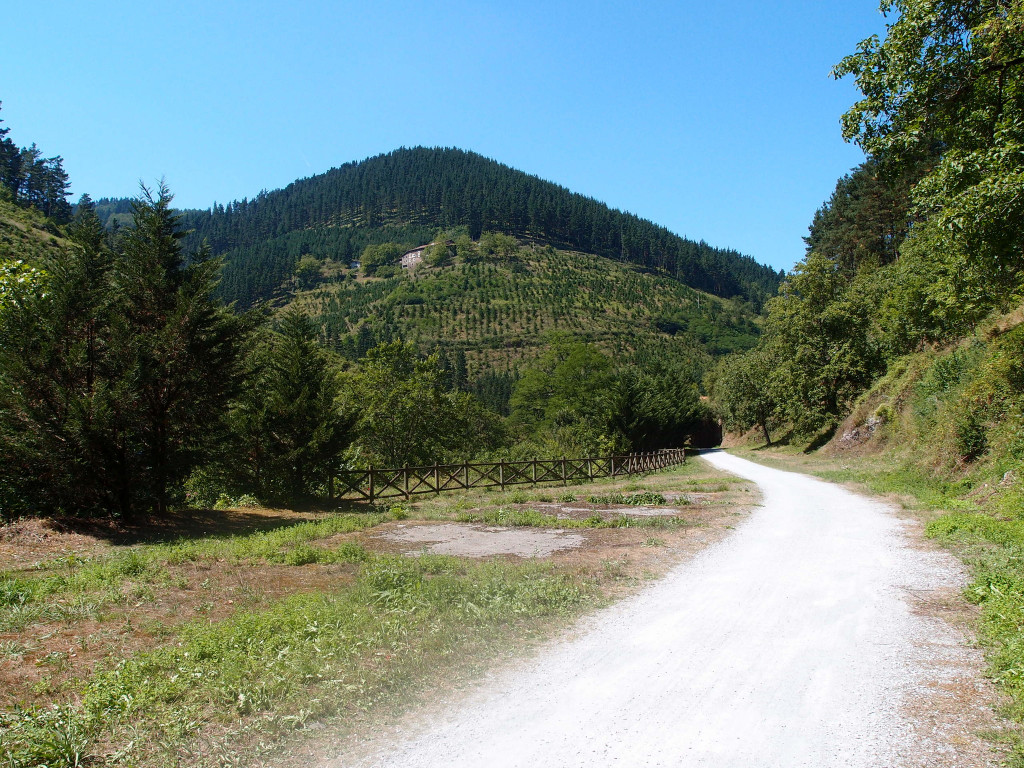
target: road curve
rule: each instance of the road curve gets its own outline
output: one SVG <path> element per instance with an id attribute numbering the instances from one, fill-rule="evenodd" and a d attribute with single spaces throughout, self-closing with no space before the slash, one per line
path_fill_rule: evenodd
<path id="1" fill-rule="evenodd" d="M 488 682 L 460 704 L 394 736 L 386 752 L 354 760 L 344 755 L 327 764 L 332 767 L 371 766 L 470 768 L 602 766 L 712 766 L 716 768 L 883 767 L 932 763 L 915 759 L 919 737 L 903 706 L 924 691 L 925 676 L 934 674 L 935 656 L 959 652 L 956 635 L 943 623 L 912 611 L 910 595 L 958 583 L 963 574 L 950 556 L 915 547 L 905 527 L 888 506 L 823 481 L 758 465 L 720 451 L 703 457 L 713 465 L 758 483 L 764 502 L 736 531 L 638 594 L 591 617 L 574 636 Z"/>

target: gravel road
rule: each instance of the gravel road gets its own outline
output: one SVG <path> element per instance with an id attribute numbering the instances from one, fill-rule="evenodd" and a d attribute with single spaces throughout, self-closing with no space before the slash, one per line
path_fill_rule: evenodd
<path id="1" fill-rule="evenodd" d="M 921 702 L 978 670 L 977 656 L 948 624 L 917 609 L 915 599 L 962 584 L 963 573 L 953 557 L 918 546 L 912 525 L 899 519 L 890 507 L 823 481 L 758 465 L 720 451 L 704 455 L 712 465 L 757 482 L 764 502 L 736 531 L 638 594 L 591 617 L 569 638 L 550 646 L 529 661 L 495 675 L 465 699 L 386 737 L 387 750 L 354 760 L 349 754 L 327 764 L 333 768 L 360 766 L 433 767 L 712 766 L 719 768 L 867 766 L 984 765 L 987 748 L 956 745 L 973 737 L 926 706 L 929 722 L 921 728 Z"/>

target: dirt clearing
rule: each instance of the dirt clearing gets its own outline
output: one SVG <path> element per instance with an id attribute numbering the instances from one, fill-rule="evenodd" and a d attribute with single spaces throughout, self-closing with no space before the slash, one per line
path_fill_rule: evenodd
<path id="1" fill-rule="evenodd" d="M 413 525 L 399 524 L 389 530 L 378 532 L 376 536 L 390 541 L 416 544 L 414 548 L 407 550 L 405 554 L 414 555 L 423 550 L 435 554 L 443 554 L 478 558 L 487 556 L 507 554 L 522 557 L 546 557 L 557 551 L 579 547 L 584 543 L 584 537 L 579 534 L 561 530 L 535 530 L 523 528 L 515 529 L 469 524 L 448 523 L 444 524 L 426 523 Z"/>

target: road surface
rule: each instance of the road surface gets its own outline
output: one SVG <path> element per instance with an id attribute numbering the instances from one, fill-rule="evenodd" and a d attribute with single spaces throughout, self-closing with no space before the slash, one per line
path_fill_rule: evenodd
<path id="1" fill-rule="evenodd" d="M 392 766 L 406 768 L 567 768 L 571 766 L 654 766 L 734 768 L 871 767 L 986 764 L 987 748 L 956 743 L 972 739 L 950 714 L 936 716 L 925 699 L 939 689 L 956 688 L 956 676 L 976 674 L 977 659 L 948 624 L 919 610 L 920 596 L 956 589 L 964 574 L 952 557 L 920 546 L 911 524 L 900 520 L 889 506 L 823 481 L 758 465 L 719 451 L 704 456 L 713 465 L 758 483 L 764 502 L 736 531 L 638 594 L 592 616 L 572 637 L 547 647 L 538 656 L 496 676 L 465 699 L 387 737 L 377 754 L 337 757 L 329 767 Z M 913 712 L 928 711 L 926 729 Z"/>

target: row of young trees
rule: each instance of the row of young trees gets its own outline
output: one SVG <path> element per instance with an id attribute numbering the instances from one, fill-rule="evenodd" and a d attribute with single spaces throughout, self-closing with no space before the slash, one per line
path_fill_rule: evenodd
<path id="1" fill-rule="evenodd" d="M 882 7 L 895 18 L 883 40 L 871 37 L 834 69 L 837 76 L 852 75 L 864 96 L 843 117 L 844 135 L 862 146 L 870 159 L 839 182 L 833 196 L 815 216 L 807 239 L 808 253 L 767 306 L 766 328 L 757 349 L 722 362 L 708 378 L 708 387 L 730 427 L 760 427 L 768 441 L 772 425 L 791 424 L 800 434 L 826 431 L 841 421 L 855 399 L 899 357 L 929 344 L 940 344 L 968 334 L 986 317 L 1018 305 L 1024 293 L 1024 7 L 1018 2 L 899 0 Z"/>

